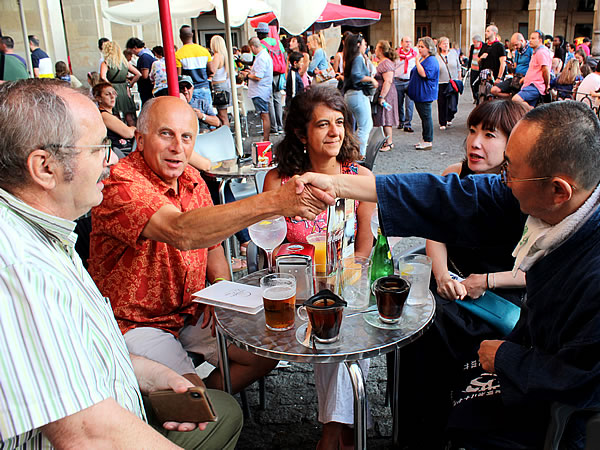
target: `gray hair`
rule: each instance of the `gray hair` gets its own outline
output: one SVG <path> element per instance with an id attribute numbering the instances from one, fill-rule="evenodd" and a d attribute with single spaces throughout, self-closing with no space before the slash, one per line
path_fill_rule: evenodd
<path id="1" fill-rule="evenodd" d="M 436 55 L 436 47 L 434 42 L 432 38 L 427 36 L 423 37 L 418 40 L 418 44 L 420 41 L 428 50 L 430 55 Z"/>
<path id="2" fill-rule="evenodd" d="M 477 42 L 482 42 L 482 37 L 479 35 L 477 34 L 473 36 L 472 40 L 479 41 Z"/>
<path id="3" fill-rule="evenodd" d="M 149 123 L 150 111 L 153 105 L 158 97 L 149 100 L 144 104 L 141 111 L 137 121 L 136 127 L 138 132 L 142 134 L 147 134 L 149 131 Z"/>
<path id="4" fill-rule="evenodd" d="M 259 48 L 261 45 L 260 41 L 257 37 L 253 37 L 248 41 L 248 45 L 255 48 Z"/>
<path id="5" fill-rule="evenodd" d="M 67 103 L 60 95 L 61 91 L 73 90 L 60 80 L 34 78 L 11 82 L 0 85 L 0 157 L 0 187 L 11 192 L 27 185 L 30 181 L 27 160 L 31 152 L 37 149 L 45 149 L 64 167 L 64 178 L 67 182 L 72 180 L 76 151 L 66 147 L 75 145 L 79 137 L 79 129 Z"/>
<path id="6" fill-rule="evenodd" d="M 532 148 L 527 156 L 527 162 L 539 176 L 549 176 L 562 173 L 571 176 L 577 185 L 584 190 L 591 190 L 597 186 L 600 180 L 600 122 L 590 107 L 580 102 L 570 101 L 564 101 L 547 104 L 537 107 L 526 114 L 522 120 L 535 124 L 540 128 L 540 133 Z"/>

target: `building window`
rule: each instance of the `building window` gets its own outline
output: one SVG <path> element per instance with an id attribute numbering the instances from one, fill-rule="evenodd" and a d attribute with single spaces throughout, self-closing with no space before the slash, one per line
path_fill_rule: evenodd
<path id="1" fill-rule="evenodd" d="M 595 0 L 578 0 L 578 6 L 577 10 L 580 11 L 593 12 L 594 10 L 594 6 Z"/>
<path id="2" fill-rule="evenodd" d="M 518 26 L 518 32 L 520 33 L 527 39 L 529 38 L 528 33 L 528 23 L 519 23 Z"/>
<path id="3" fill-rule="evenodd" d="M 429 8 L 429 4 L 428 6 L 429 1 L 427 0 L 416 0 L 415 3 L 416 6 L 416 10 L 428 10 Z"/>
<path id="4" fill-rule="evenodd" d="M 429 23 L 416 23 L 415 26 L 415 33 L 416 39 L 419 39 L 426 36 L 431 36 L 431 24 Z"/>
<path id="5" fill-rule="evenodd" d="M 576 24 L 574 28 L 574 36 L 575 38 L 580 37 L 590 37 L 592 36 L 593 24 L 589 23 L 590 24 Z"/>

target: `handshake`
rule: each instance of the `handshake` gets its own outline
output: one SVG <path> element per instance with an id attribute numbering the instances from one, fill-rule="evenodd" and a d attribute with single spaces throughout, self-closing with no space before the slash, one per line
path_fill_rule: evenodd
<path id="1" fill-rule="evenodd" d="M 307 172 L 300 176 L 295 176 L 280 188 L 278 203 L 281 209 L 281 214 L 287 217 L 291 217 L 312 220 L 329 206 L 334 205 L 336 198 L 349 198 L 362 201 L 377 202 L 375 176 L 335 175 Z"/>

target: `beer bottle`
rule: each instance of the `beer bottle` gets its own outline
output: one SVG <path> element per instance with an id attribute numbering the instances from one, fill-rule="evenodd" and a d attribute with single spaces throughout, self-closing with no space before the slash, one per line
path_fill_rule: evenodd
<path id="1" fill-rule="evenodd" d="M 394 267 L 388 242 L 387 237 L 382 235 L 380 227 L 378 227 L 378 234 L 377 241 L 372 253 L 371 261 L 371 285 L 376 279 L 394 274 Z"/>

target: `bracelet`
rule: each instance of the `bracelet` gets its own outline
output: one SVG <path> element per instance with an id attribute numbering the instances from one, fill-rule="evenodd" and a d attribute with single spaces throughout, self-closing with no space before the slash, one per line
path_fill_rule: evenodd
<path id="1" fill-rule="evenodd" d="M 489 273 L 487 273 L 486 276 L 486 289 L 489 289 L 490 288 L 489 283 Z"/>
<path id="2" fill-rule="evenodd" d="M 213 280 L 211 284 L 215 284 L 221 281 L 227 281 L 226 279 L 222 277 L 218 277 Z"/>
<path id="3" fill-rule="evenodd" d="M 492 273 L 492 284 L 491 289 L 495 289 L 496 287 L 495 277 L 495 273 Z"/>

